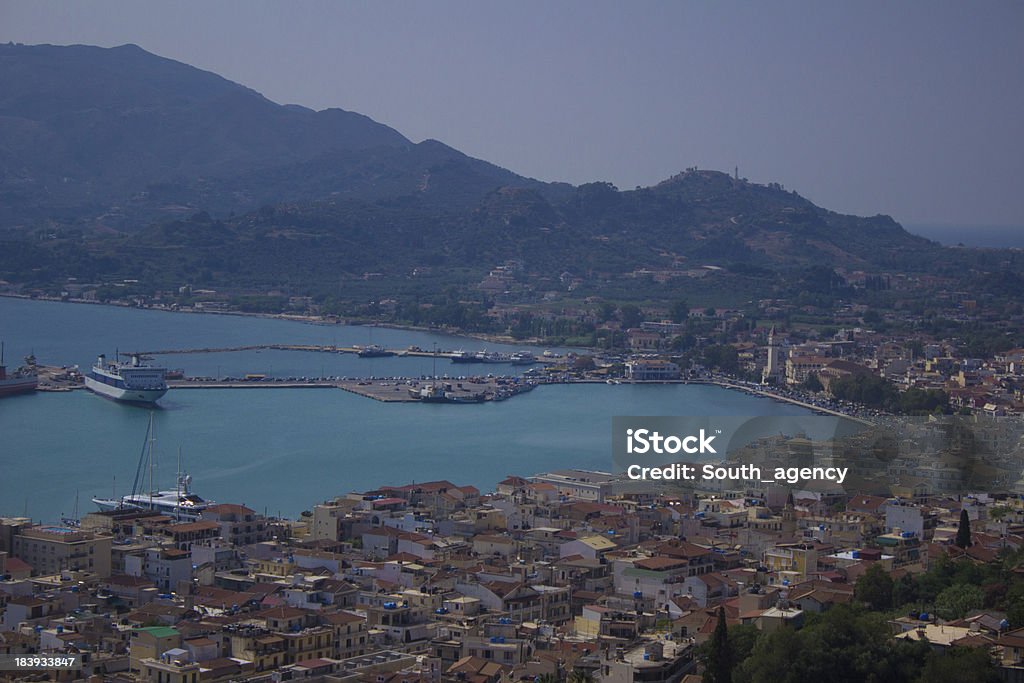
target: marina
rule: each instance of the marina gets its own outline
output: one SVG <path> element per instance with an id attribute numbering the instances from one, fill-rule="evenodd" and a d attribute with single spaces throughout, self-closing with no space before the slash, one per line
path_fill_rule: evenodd
<path id="1" fill-rule="evenodd" d="M 390 349 L 377 345 L 347 347 L 331 345 L 287 344 L 259 344 L 243 346 L 216 348 L 198 348 L 167 350 L 150 350 L 134 352 L 128 355 L 146 356 L 199 354 L 273 350 L 319 353 L 354 354 L 361 358 L 409 357 L 443 359 L 462 364 L 472 363 L 525 365 L 544 364 L 553 364 L 564 360 L 563 355 L 550 353 L 535 355 L 530 352 L 500 353 L 483 351 L 471 352 L 460 350 L 424 350 L 416 346 L 404 349 Z"/>
<path id="2" fill-rule="evenodd" d="M 171 381 L 168 386 L 177 389 L 324 389 L 336 388 L 364 397 L 387 403 L 412 403 L 423 400 L 412 394 L 409 390 L 434 385 L 435 379 L 425 379 L 399 378 L 386 380 L 322 378 L 305 378 L 294 380 L 275 380 L 263 378 L 261 379 L 224 381 L 224 380 L 201 379 L 193 381 Z M 466 396 L 483 395 L 482 401 L 502 400 L 516 394 L 531 390 L 536 385 L 519 382 L 509 378 L 476 378 L 464 381 L 436 380 L 437 386 L 445 386 L 447 391 Z"/>
<path id="3" fill-rule="evenodd" d="M 255 316 L 204 314 L 0 297 L 0 314 L 9 360 L 34 353 L 41 365 L 89 368 L 99 352 L 120 349 L 151 357 L 166 368 L 182 368 L 187 376 L 221 378 L 260 374 L 276 378 L 299 377 L 432 377 L 436 366 L 432 350 L 437 349 L 436 374 L 469 375 L 481 372 L 502 375 L 520 375 L 530 367 L 503 363 L 455 368 L 443 354 L 460 350 L 505 353 L 527 352 L 543 359 L 545 350 L 564 357 L 572 349 L 488 342 L 439 332 L 333 324 Z M 374 344 L 397 353 L 389 357 L 358 357 L 357 350 Z"/>
<path id="4" fill-rule="evenodd" d="M 448 391 L 461 390 L 468 395 L 476 393 L 484 395 L 481 401 L 500 401 L 525 392 L 542 385 L 563 384 L 608 384 L 602 380 L 570 377 L 547 378 L 541 381 L 522 381 L 520 377 L 499 376 L 476 376 L 454 380 L 449 377 L 392 377 L 385 379 L 371 378 L 307 377 L 274 378 L 257 374 L 252 374 L 239 378 L 191 377 L 166 381 L 169 389 L 340 389 L 356 395 L 387 403 L 412 403 L 424 400 L 407 390 L 436 383 L 446 385 Z M 821 414 L 844 418 L 867 425 L 872 423 L 860 417 L 748 384 L 739 383 L 729 379 L 709 377 L 674 380 L 642 381 L 616 381 L 611 385 L 710 385 L 788 404 Z M 40 373 L 39 392 L 65 392 L 83 388 L 63 367 L 42 367 Z"/>
<path id="5" fill-rule="evenodd" d="M 279 344 L 257 344 L 226 347 L 214 347 L 149 350 L 134 351 L 130 355 L 144 356 L 234 352 L 245 351 L 280 350 L 325 353 L 335 353 L 360 355 L 365 358 L 399 356 L 453 359 L 465 352 L 460 351 L 438 350 L 424 350 L 417 347 L 402 349 L 389 349 L 378 345 L 362 346 L 343 346 L 322 344 Z"/>
<path id="6" fill-rule="evenodd" d="M 4 442 L 4 477 L 0 477 L 0 514 L 23 515 L 54 521 L 73 510 L 76 499 L 119 498 L 130 493 L 131 482 L 124 454 L 135 453 L 152 411 L 160 434 L 155 490 L 174 489 L 174 456 L 180 448 L 204 498 L 243 503 L 267 502 L 271 512 L 296 515 L 313 501 L 382 483 L 382 473 L 392 472 L 398 480 L 422 481 L 448 476 L 479 486 L 491 486 L 512 472 L 549 470 L 555 467 L 612 468 L 608 427 L 615 415 L 807 415 L 808 409 L 740 391 L 703 384 L 607 384 L 602 381 L 564 383 L 560 376 L 545 378 L 545 385 L 507 401 L 451 405 L 411 402 L 408 383 L 430 383 L 436 371 L 440 382 L 467 382 L 444 374 L 484 369 L 499 378 L 522 380 L 522 369 L 511 365 L 457 366 L 429 356 L 362 359 L 351 353 L 315 353 L 271 348 L 158 356 L 161 366 L 184 369 L 186 379 L 168 380 L 169 390 L 153 410 L 102 400 L 78 389 L 70 379 L 73 366 L 88 367 L 101 349 L 222 349 L 295 340 L 296 345 L 353 347 L 367 338 L 367 329 L 311 325 L 299 322 L 236 316 L 207 316 L 0 298 L 0 318 L 19 334 L 7 342 L 8 358 L 35 354 L 39 359 L 40 392 L 3 399 L 0 421 Z M 373 334 L 383 348 L 469 348 L 472 340 L 379 328 Z M 510 353 L 525 349 L 488 344 L 489 349 Z"/>

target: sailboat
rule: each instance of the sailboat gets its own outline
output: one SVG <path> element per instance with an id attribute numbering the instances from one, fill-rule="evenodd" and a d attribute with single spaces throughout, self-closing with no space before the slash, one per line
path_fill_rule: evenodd
<path id="1" fill-rule="evenodd" d="M 199 518 L 200 514 L 214 503 L 206 500 L 191 492 L 191 476 L 182 472 L 180 450 L 175 489 L 158 490 L 155 483 L 156 455 L 155 449 L 156 433 L 153 414 L 151 413 L 145 441 L 139 460 L 131 493 L 120 498 L 113 496 L 109 498 L 96 497 L 91 500 L 103 511 L 124 510 L 153 510 L 183 521 L 193 521 Z M 146 472 L 147 468 L 149 479 L 148 491 L 144 491 Z"/>

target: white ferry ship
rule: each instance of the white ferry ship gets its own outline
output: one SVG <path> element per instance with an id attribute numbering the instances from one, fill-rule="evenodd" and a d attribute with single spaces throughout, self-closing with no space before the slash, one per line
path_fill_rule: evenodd
<path id="1" fill-rule="evenodd" d="M 108 363 L 104 355 L 100 355 L 92 368 L 85 376 L 85 387 L 97 394 L 118 401 L 145 404 L 153 404 L 165 394 L 168 388 L 165 379 L 166 369 L 144 365 L 137 355 L 132 355 L 130 362 L 118 362 Z"/>

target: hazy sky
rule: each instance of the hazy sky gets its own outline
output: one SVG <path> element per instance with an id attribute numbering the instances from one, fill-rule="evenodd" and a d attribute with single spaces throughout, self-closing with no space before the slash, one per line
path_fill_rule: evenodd
<path id="1" fill-rule="evenodd" d="M 622 188 L 653 184 L 689 166 L 733 171 L 758 182 L 779 182 L 830 209 L 868 215 L 886 212 L 905 224 L 1024 225 L 1024 1 L 690 2 L 507 1 L 437 2 L 272 2 L 0 1 L 0 42 L 115 45 L 133 42 L 150 51 L 212 71 L 260 91 L 275 102 L 358 110 L 414 139 L 434 138 L 529 177 L 578 183 L 607 179 Z"/>

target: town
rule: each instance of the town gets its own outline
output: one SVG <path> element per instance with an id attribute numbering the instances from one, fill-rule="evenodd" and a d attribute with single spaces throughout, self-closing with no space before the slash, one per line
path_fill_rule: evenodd
<path id="1" fill-rule="evenodd" d="M 591 3 L 280 3 L 47 3 L 5 0 L 0 9 L 0 681 L 107 683 L 1024 683 L 1024 193 L 1020 193 L 1024 3 L 819 3 Z M 193 492 L 189 461 L 210 497 Z M 157 474 L 177 464 L 173 486 Z"/>
<path id="2" fill-rule="evenodd" d="M 544 365 L 530 370 L 529 377 L 541 381 L 708 381 L 749 391 L 758 391 L 848 413 L 1024 415 L 1024 318 L 1013 298 L 982 303 L 963 292 L 943 290 L 930 279 L 847 272 L 840 278 L 848 289 L 815 305 L 800 305 L 799 298 L 763 299 L 732 307 L 692 307 L 684 299 L 642 307 L 595 297 L 572 299 L 569 291 L 554 292 L 545 305 L 520 303 L 526 296 L 515 287 L 521 265 L 511 261 L 495 268 L 479 287 L 499 281 L 503 293 L 482 289 L 491 302 L 479 311 L 488 322 L 479 334 L 483 340 L 571 346 L 575 351 L 561 358 L 535 358 Z M 91 303 L 101 302 L 137 308 L 223 314 L 252 312 L 235 296 L 183 286 L 180 290 L 132 295 L 130 283 L 117 287 L 68 283 L 57 293 L 12 286 L 0 288 L 3 295 Z M 273 314 L 292 319 L 328 324 L 411 325 L 415 322 L 393 299 L 373 315 L 336 316 L 308 297 L 283 297 Z M 417 329 L 447 333 L 475 333 L 474 325 L 454 325 L 441 318 Z M 889 299 L 874 306 L 857 302 L 873 292 L 871 282 L 883 277 Z M 699 269 L 701 285 L 710 288 L 727 275 L 720 269 Z M 395 349 L 393 354 L 430 354 L 430 350 Z M 295 350 L 342 352 L 337 347 L 307 347 Z M 696 277 L 673 271 L 671 279 Z M 374 389 L 351 388 L 375 397 Z M 286 339 L 274 347 L 291 348 Z M 282 381 L 265 375 L 264 382 Z"/>
<path id="3" fill-rule="evenodd" d="M 1024 346 L 1017 332 L 1024 323 L 1019 312 L 1002 319 L 994 308 L 979 309 L 974 301 L 959 301 L 943 323 L 953 327 L 949 335 L 922 333 L 923 320 L 893 312 L 882 316 L 862 305 L 841 306 L 830 314 L 820 310 L 813 324 L 795 322 L 796 305 L 778 300 L 762 300 L 750 311 L 737 308 L 689 308 L 684 305 L 644 310 L 627 303 L 618 308 L 606 303 L 546 312 L 551 325 L 569 324 L 591 330 L 587 338 L 526 337 L 533 343 L 576 342 L 594 344 L 550 357 L 520 353 L 536 367 L 521 371 L 527 389 L 539 383 L 582 381 L 628 382 L 707 382 L 803 404 L 814 409 L 852 415 L 881 415 L 974 414 L 995 417 L 1024 415 Z M 232 387 L 311 386 L 334 385 L 381 400 L 409 400 L 407 393 L 395 390 L 394 380 L 410 383 L 427 378 L 396 375 L 365 382 L 360 378 L 274 377 L 261 372 L 244 378 L 180 377 L 175 386 L 228 385 Z M 166 300 L 135 297 L 107 301 L 123 306 L 196 312 L 242 313 L 222 306 L 205 307 L 200 303 L 180 308 Z M 349 319 L 328 315 L 302 297 L 295 312 L 284 317 L 313 323 L 344 324 Z M 263 347 L 308 352 L 358 352 L 338 346 L 278 343 Z M 461 351 L 414 348 L 387 350 L 391 356 L 439 355 L 444 362 Z M 40 388 L 66 388 L 74 385 L 60 368 L 48 368 Z M 154 353 L 196 353 L 209 349 L 145 350 Z M 444 333 L 466 333 L 461 329 L 441 326 L 428 329 Z M 57 300 L 96 303 L 95 299 L 70 298 L 67 291 Z M 509 337 L 489 334 L 487 340 L 509 342 Z M 30 298 L 51 299 L 38 292 Z M 445 380 L 452 372 L 441 367 Z"/>
<path id="4" fill-rule="evenodd" d="M 756 670 L 779 633 L 810 634 L 837 619 L 860 624 L 867 614 L 884 615 L 884 629 L 859 644 L 874 657 L 904 657 L 911 667 L 969 667 L 1007 681 L 1024 674 L 1024 479 L 997 491 L 959 494 L 956 481 L 918 476 L 907 461 L 930 459 L 924 451 L 891 460 L 876 474 L 876 495 L 846 490 L 835 482 L 808 481 L 803 488 L 739 480 L 718 481 L 715 486 L 638 488 L 625 476 L 569 469 L 502 480 L 490 494 L 444 480 L 383 487 L 319 502 L 296 520 L 268 517 L 240 504 L 219 504 L 169 511 L 127 504 L 54 527 L 23 518 L 0 518 L 0 655 L 77 654 L 76 667 L 51 674 L 59 679 L 189 683 L 227 681 L 584 681 L 697 681 L 713 667 Z M 977 432 L 999 433 L 1020 466 L 1020 429 L 1003 424 Z M 797 446 L 780 436 L 752 445 L 768 460 Z M 0 671 L 8 680 L 36 680 L 40 671 Z"/>

